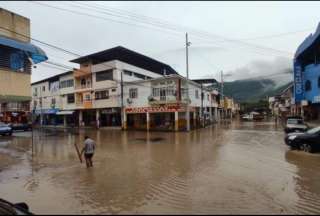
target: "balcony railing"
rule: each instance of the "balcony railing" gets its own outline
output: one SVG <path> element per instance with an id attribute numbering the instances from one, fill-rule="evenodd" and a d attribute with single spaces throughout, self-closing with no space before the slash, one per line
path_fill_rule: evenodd
<path id="1" fill-rule="evenodd" d="M 85 85 L 81 84 L 83 85 L 77 85 L 75 86 L 75 90 L 79 90 L 90 89 L 92 88 L 92 84 L 91 83 L 89 84 L 83 84 Z"/>

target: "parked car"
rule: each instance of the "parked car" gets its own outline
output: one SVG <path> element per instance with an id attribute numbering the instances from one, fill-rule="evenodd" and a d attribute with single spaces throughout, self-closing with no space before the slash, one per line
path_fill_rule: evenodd
<path id="1" fill-rule="evenodd" d="M 2 199 L 0 199 L 0 215 L 34 215 L 30 212 L 29 211 L 29 206 L 25 203 L 18 203 L 14 204 Z"/>
<path id="2" fill-rule="evenodd" d="M 24 130 L 22 131 L 27 131 L 32 130 L 32 124 L 26 123 L 13 123 L 9 125 L 11 126 L 9 127 L 11 127 L 13 131 Z"/>
<path id="3" fill-rule="evenodd" d="M 285 138 L 285 143 L 293 149 L 298 149 L 306 151 L 311 153 L 315 151 L 319 151 L 320 149 L 320 127 L 316 127 L 316 128 L 311 129 L 304 133 L 303 132 L 297 133 L 289 133 Z"/>
<path id="4" fill-rule="evenodd" d="M 285 133 L 300 132 L 304 132 L 308 130 L 308 128 L 307 124 L 305 124 L 303 119 L 300 117 L 288 117 L 286 123 L 285 130 L 284 128 Z"/>
<path id="5" fill-rule="evenodd" d="M 12 128 L 8 125 L 2 122 L 0 122 L 0 135 L 7 135 L 11 136 L 12 134 Z"/>

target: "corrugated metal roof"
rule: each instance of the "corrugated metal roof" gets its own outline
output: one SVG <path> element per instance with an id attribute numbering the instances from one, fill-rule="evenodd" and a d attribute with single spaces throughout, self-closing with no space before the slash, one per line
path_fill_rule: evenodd
<path id="1" fill-rule="evenodd" d="M 166 64 L 134 51 L 133 51 L 121 46 L 116 47 L 99 52 L 78 58 L 70 61 L 78 64 L 85 63 L 90 61 L 94 64 L 96 64 L 108 61 L 115 60 L 119 60 L 132 65 L 151 71 L 159 74 L 164 75 L 164 71 L 166 75 L 173 74 L 178 74 L 172 67 Z"/>

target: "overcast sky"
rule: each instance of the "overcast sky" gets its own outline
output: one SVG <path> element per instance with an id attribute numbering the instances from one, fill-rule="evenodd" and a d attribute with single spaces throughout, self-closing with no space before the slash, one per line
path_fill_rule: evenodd
<path id="1" fill-rule="evenodd" d="M 27 17 L 31 20 L 31 37 L 65 49 L 81 55 L 85 55 L 120 45 L 162 61 L 174 67 L 181 75 L 185 75 L 185 32 L 188 31 L 191 43 L 190 50 L 190 78 L 197 78 L 211 76 L 221 80 L 217 73 L 222 70 L 233 75 L 230 80 L 269 73 L 266 69 L 267 65 L 280 64 L 282 68 L 291 67 L 294 53 L 297 47 L 309 34 L 314 32 L 320 19 L 320 2 L 127 2 L 41 2 L 44 4 L 69 10 L 76 11 L 77 14 L 48 7 L 31 2 L 18 2 L 0 1 L 0 7 Z M 34 42 L 46 51 L 50 61 L 76 67 L 68 62 L 76 57 Z M 58 73 L 62 73 L 63 69 L 58 70 L 42 66 L 38 66 L 33 72 L 32 81 L 36 81 Z M 266 62 L 260 65 L 264 70 L 255 69 L 246 73 L 242 69 L 258 62 Z M 159 28 L 159 24 L 155 24 L 154 21 L 171 23 Z M 127 12 L 134 13 L 128 18 L 119 17 L 119 15 L 129 17 Z M 144 23 L 153 21 L 152 25 Z M 138 17 L 138 21 L 133 19 Z M 78 14 L 83 13 L 90 15 Z M 270 73 L 274 73 L 274 69 Z"/>

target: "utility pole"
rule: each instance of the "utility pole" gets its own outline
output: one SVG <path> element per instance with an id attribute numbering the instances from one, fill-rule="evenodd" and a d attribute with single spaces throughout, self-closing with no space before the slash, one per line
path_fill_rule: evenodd
<path id="1" fill-rule="evenodd" d="M 204 126 L 204 117 L 203 112 L 204 114 L 203 110 L 203 106 L 204 96 L 203 89 L 203 85 L 201 82 L 201 105 L 200 114 L 201 120 L 200 124 L 201 124 L 203 128 Z"/>
<path id="2" fill-rule="evenodd" d="M 187 131 L 190 131 L 190 117 L 189 100 L 189 61 L 188 48 L 191 44 L 192 43 L 188 41 L 188 33 L 186 33 L 186 70 L 187 82 L 186 87 L 187 85 L 187 98 L 188 98 L 186 110 L 186 115 L 187 127 Z"/>
<path id="3" fill-rule="evenodd" d="M 40 127 L 42 130 L 43 122 L 43 109 L 42 102 L 43 104 L 42 95 L 42 86 L 38 87 L 41 89 L 39 89 L 40 97 L 40 102 L 39 100 L 40 104 Z"/>
<path id="4" fill-rule="evenodd" d="M 121 77 L 121 115 L 122 129 L 124 129 L 124 114 L 125 116 L 124 111 L 124 104 L 123 97 L 124 99 L 123 92 L 123 72 L 121 69 L 121 75 L 120 73 Z"/>
<path id="5" fill-rule="evenodd" d="M 225 102 L 224 104 L 224 86 L 223 75 L 223 71 L 221 71 L 221 100 L 223 101 L 223 105 L 222 114 L 224 119 L 225 110 L 223 109 L 225 109 L 224 106 Z"/>

